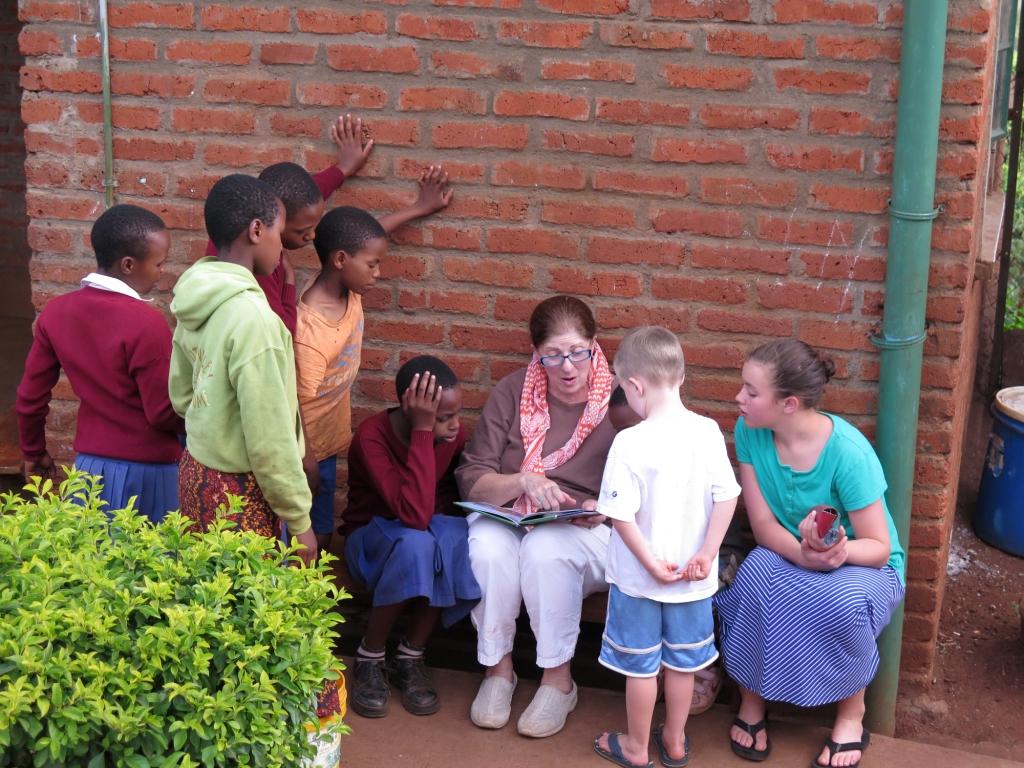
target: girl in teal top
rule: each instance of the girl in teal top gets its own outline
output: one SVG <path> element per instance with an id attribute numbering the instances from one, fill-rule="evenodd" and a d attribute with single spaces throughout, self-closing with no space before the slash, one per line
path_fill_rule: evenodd
<path id="1" fill-rule="evenodd" d="M 715 598 L 721 622 L 721 644 L 727 672 L 741 685 L 741 706 L 729 738 L 735 754 L 759 762 L 771 752 L 765 718 L 768 701 L 783 701 L 805 707 L 838 702 L 833 730 L 814 766 L 857 766 L 870 737 L 863 725 L 865 689 L 877 670 L 879 660 L 876 639 L 903 597 L 905 557 L 884 499 L 886 484 L 878 458 L 863 434 L 843 419 L 817 410 L 824 386 L 834 373 L 834 364 L 799 340 L 781 340 L 758 347 L 743 367 L 743 385 L 736 398 L 742 415 L 734 432 L 740 479 L 749 521 L 758 545 L 742 565 L 732 586 Z M 839 512 L 839 537 L 829 546 L 818 533 L 812 507 L 828 504 Z"/>

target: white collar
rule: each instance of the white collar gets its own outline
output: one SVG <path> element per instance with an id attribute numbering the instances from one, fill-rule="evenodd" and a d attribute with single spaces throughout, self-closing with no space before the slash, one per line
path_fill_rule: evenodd
<path id="1" fill-rule="evenodd" d="M 141 301 L 150 301 L 152 300 L 143 299 L 141 295 L 122 280 L 95 272 L 92 272 L 82 279 L 80 285 L 83 287 L 89 287 L 101 290 L 122 294 Z"/>

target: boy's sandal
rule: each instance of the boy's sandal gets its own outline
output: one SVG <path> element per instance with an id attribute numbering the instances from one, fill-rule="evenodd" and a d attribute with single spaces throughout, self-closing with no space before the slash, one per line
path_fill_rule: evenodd
<path id="1" fill-rule="evenodd" d="M 866 750 L 870 741 L 870 734 L 868 729 L 864 728 L 862 734 L 861 741 L 855 742 L 837 743 L 830 738 L 825 739 L 825 747 L 828 752 L 828 761 L 824 763 L 819 762 L 817 756 L 811 764 L 812 768 L 831 768 L 832 760 L 835 755 L 841 752 L 850 751 L 859 751 L 863 754 Z M 858 761 L 844 768 L 857 768 L 860 764 L 860 759 Z"/>
<path id="2" fill-rule="evenodd" d="M 623 753 L 619 741 L 622 732 L 612 732 L 608 734 L 608 741 L 609 749 L 602 748 L 599 743 L 599 736 L 594 742 L 594 749 L 597 754 L 603 758 L 624 768 L 654 768 L 654 764 L 651 760 L 645 765 L 634 764 L 627 759 Z"/>
<path id="3" fill-rule="evenodd" d="M 762 762 L 769 757 L 772 747 L 770 739 L 766 734 L 765 748 L 761 750 L 755 748 L 757 734 L 767 729 L 767 717 L 754 724 L 748 723 L 737 716 L 733 721 L 733 726 L 737 727 L 750 735 L 753 740 L 751 746 L 747 747 L 741 745 L 730 737 L 730 745 L 734 754 L 749 761 Z"/>
<path id="4" fill-rule="evenodd" d="M 657 726 L 653 734 L 653 739 L 656 746 L 659 751 L 659 758 L 661 763 L 664 768 L 687 768 L 689 761 L 690 753 L 688 736 L 684 740 L 684 754 L 682 758 L 678 759 L 672 758 L 669 754 L 663 740 L 663 734 L 664 724 Z"/>

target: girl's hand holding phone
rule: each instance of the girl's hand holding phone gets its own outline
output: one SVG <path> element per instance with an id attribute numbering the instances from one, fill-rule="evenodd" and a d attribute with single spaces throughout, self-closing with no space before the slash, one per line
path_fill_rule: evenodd
<path id="1" fill-rule="evenodd" d="M 843 526 L 832 524 L 838 520 L 837 512 L 834 520 L 830 514 L 824 514 L 825 522 L 819 523 L 819 511 L 835 510 L 820 505 L 810 511 L 799 525 L 801 552 L 804 566 L 811 570 L 830 571 L 845 564 L 848 554 L 846 545 L 848 540 Z M 831 534 L 836 536 L 835 542 L 828 544 L 825 539 Z"/>

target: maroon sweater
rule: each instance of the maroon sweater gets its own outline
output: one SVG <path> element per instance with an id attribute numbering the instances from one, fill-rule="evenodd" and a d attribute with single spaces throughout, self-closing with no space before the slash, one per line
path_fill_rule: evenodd
<path id="1" fill-rule="evenodd" d="M 25 458 L 32 461 L 46 452 L 45 427 L 52 392 L 62 367 L 80 401 L 74 450 L 109 458 L 148 463 L 176 463 L 181 452 L 177 434 L 184 431 L 184 422 L 173 412 L 168 393 L 168 375 L 172 336 L 165 319 L 157 310 L 130 296 L 88 287 L 52 299 L 39 316 L 16 401 L 20 446 Z"/>
<path id="2" fill-rule="evenodd" d="M 264 292 L 271 308 L 282 320 L 292 336 L 295 334 L 297 313 L 296 304 L 296 285 L 285 283 L 285 271 L 283 263 L 279 262 L 274 271 L 269 275 L 257 275 L 256 280 Z M 312 176 L 318 187 L 325 202 L 343 183 L 346 175 L 336 166 L 332 166 Z M 206 256 L 216 256 L 218 252 L 212 241 L 208 241 Z"/>
<path id="3" fill-rule="evenodd" d="M 467 439 L 461 427 L 456 439 L 449 443 L 435 443 L 431 431 L 412 430 L 409 446 L 405 444 L 394 434 L 386 411 L 366 419 L 357 429 L 349 450 L 348 505 L 343 514 L 342 533 L 346 535 L 369 522 L 374 515 L 399 520 L 407 526 L 420 530 L 426 529 L 435 513 L 456 513 L 451 503 L 458 500 L 453 471 Z"/>

